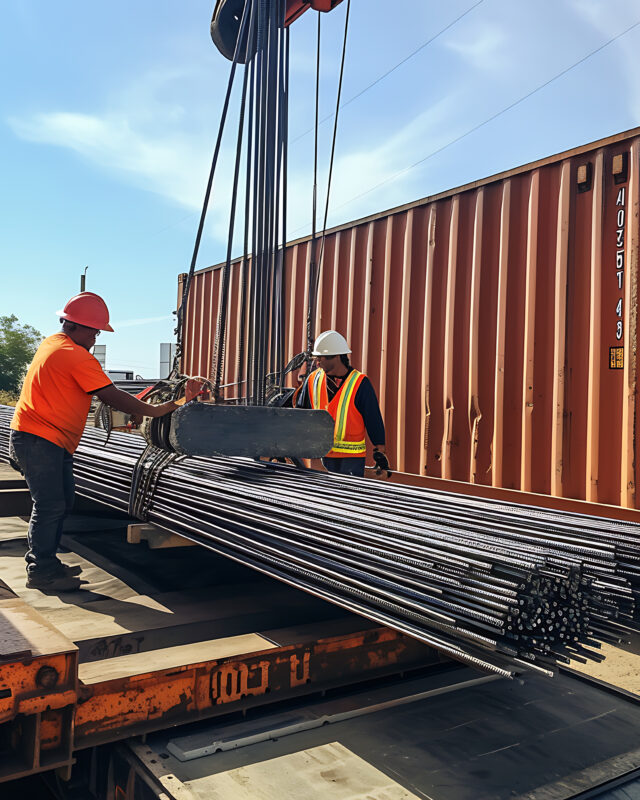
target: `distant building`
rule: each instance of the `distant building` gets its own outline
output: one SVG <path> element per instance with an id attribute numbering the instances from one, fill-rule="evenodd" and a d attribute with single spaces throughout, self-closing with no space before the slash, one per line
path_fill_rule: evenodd
<path id="1" fill-rule="evenodd" d="M 106 345 L 101 345 L 95 344 L 93 350 L 93 354 L 100 364 L 101 368 L 106 371 Z"/>
<path id="2" fill-rule="evenodd" d="M 160 363 L 159 374 L 161 378 L 166 378 L 171 371 L 176 353 L 177 345 L 174 343 L 160 343 Z"/>
<path id="3" fill-rule="evenodd" d="M 102 368 L 113 381 L 123 381 L 134 380 L 140 376 L 135 375 L 133 370 L 106 369 L 106 345 L 94 345 L 93 354 L 100 364 Z"/>
<path id="4" fill-rule="evenodd" d="M 106 374 L 114 381 L 134 380 L 134 372 L 127 370 L 106 370 Z"/>

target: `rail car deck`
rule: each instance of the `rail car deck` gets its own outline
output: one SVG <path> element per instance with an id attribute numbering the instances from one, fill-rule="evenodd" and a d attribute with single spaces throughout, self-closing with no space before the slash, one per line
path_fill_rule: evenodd
<path id="1" fill-rule="evenodd" d="M 640 797 L 636 776 L 640 771 L 640 706 L 636 697 L 566 675 L 553 680 L 530 676 L 509 682 L 444 660 L 433 650 L 196 547 L 154 550 L 126 542 L 127 519 L 81 506 L 65 527 L 63 561 L 82 565 L 86 585 L 80 592 L 52 595 L 24 588 L 24 559 L 27 525 L 23 518 L 2 516 L 3 490 L 5 511 L 25 507 L 24 488 L 17 476 L 0 469 L 0 782 L 57 768 L 65 777 L 93 762 L 90 749 L 103 744 L 115 785 L 126 800 L 208 798 L 238 797 L 285 800 L 302 796 L 332 800 L 361 795 L 380 800 L 507 800 L 564 800 L 600 796 L 617 800 Z M 131 737 L 148 733 L 145 745 Z"/>

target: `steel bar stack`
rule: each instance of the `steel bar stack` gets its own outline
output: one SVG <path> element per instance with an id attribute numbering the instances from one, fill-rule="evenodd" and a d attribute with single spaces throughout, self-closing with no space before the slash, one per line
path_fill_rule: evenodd
<path id="1" fill-rule="evenodd" d="M 635 611 L 640 593 L 640 553 L 637 525 L 417 488 L 297 469 L 288 465 L 229 458 L 182 458 L 153 476 L 149 520 L 252 568 L 417 639 L 463 662 L 507 676 L 529 668 L 551 674 L 558 663 L 602 659 L 601 642 L 621 642 L 636 628 Z M 133 475 L 154 469 L 153 460 L 136 465 L 146 445 L 139 436 L 113 433 L 106 447 L 104 432 L 87 428 L 74 460 L 78 493 L 118 509 L 128 509 Z M 8 458 L 10 408 L 0 407 L 0 458 Z"/>

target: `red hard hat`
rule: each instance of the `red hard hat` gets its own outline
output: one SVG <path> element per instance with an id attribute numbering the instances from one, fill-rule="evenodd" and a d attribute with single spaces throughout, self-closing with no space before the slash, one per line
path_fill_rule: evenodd
<path id="1" fill-rule="evenodd" d="M 109 324 L 109 314 L 107 306 L 103 299 L 99 296 L 91 292 L 83 292 L 69 299 L 62 311 L 56 312 L 58 317 L 83 326 L 111 332 L 113 332 L 113 328 Z"/>

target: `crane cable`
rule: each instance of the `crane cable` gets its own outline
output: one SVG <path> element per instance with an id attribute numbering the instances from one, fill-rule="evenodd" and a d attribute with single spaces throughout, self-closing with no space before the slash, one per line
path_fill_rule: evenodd
<path id="1" fill-rule="evenodd" d="M 218 318 L 212 358 L 211 371 L 213 382 L 213 394 L 216 399 L 219 395 L 225 352 L 226 330 L 226 323 L 231 267 L 231 261 L 240 171 L 246 102 L 250 68 L 245 65 L 237 136 L 235 164 L 231 197 L 231 204 L 226 256 L 225 264 L 222 273 Z M 253 43 L 254 25 L 250 25 L 248 50 L 250 53 Z M 248 7 L 251 3 L 245 3 L 245 14 Z M 242 41 L 242 32 L 238 38 L 238 43 Z M 253 22 L 253 3 L 251 17 Z"/>
<path id="2" fill-rule="evenodd" d="M 176 312 L 176 327 L 174 332 L 176 336 L 176 351 L 171 372 L 169 377 L 177 377 L 180 372 L 179 368 L 182 355 L 184 328 L 184 314 L 188 300 L 198 255 L 213 186 L 227 115 L 242 43 L 249 17 L 247 10 L 252 3 L 247 2 L 244 7 L 239 36 L 237 40 L 227 86 L 223 108 L 210 169 L 198 227 L 188 274 L 183 287 L 181 302 Z"/>
<path id="3" fill-rule="evenodd" d="M 256 51 L 245 66 L 237 141 L 226 259 L 221 275 L 217 322 L 211 367 L 214 395 L 220 399 L 221 382 L 224 366 L 231 269 L 231 260 L 245 120 L 248 116 L 247 163 L 244 232 L 244 256 L 241 267 L 240 338 L 236 366 L 237 385 L 246 384 L 244 402 L 261 405 L 283 394 L 285 373 L 290 369 L 284 366 L 284 307 L 286 243 L 286 190 L 288 119 L 286 106 L 288 98 L 289 35 L 284 26 L 284 1 L 269 6 L 262 0 L 246 0 L 244 7 L 198 228 L 189 270 L 184 285 L 176 323 L 177 348 L 170 377 L 178 377 L 183 348 L 185 314 L 208 209 L 236 72 L 250 23 L 248 52 L 253 52 L 252 41 L 257 38 Z M 348 33 L 350 4 L 347 0 L 344 37 L 319 258 L 312 257 L 310 265 L 307 328 L 307 352 L 299 355 L 309 364 L 315 326 L 318 285 L 327 224 Z M 318 253 L 317 214 L 320 51 L 320 17 L 318 13 L 313 219 L 314 229 L 313 255 Z M 251 239 L 251 255 L 249 259 L 249 235 Z"/>
<path id="4" fill-rule="evenodd" d="M 342 52 L 332 139 L 322 233 L 320 239 L 320 247 L 319 256 L 316 260 L 317 248 L 316 217 L 317 189 L 317 163 L 319 116 L 320 29 L 320 11 L 318 15 L 317 54 L 316 73 L 316 107 L 314 136 L 315 140 L 312 235 L 311 245 L 307 317 L 307 366 L 309 371 L 315 334 L 317 300 L 320 274 L 322 266 L 327 225 L 331 186 L 333 173 L 341 97 L 346 56 L 351 0 L 347 0 Z"/>
<path id="5" fill-rule="evenodd" d="M 318 10 L 317 15 L 316 60 L 315 106 L 314 141 L 314 159 L 312 197 L 312 235 L 310 245 L 309 277 L 307 305 L 307 324 L 306 328 L 307 338 L 307 353 L 311 353 L 315 331 L 315 311 L 318 281 L 317 254 L 317 198 L 318 176 L 318 149 L 319 127 L 319 91 L 321 44 L 321 15 Z"/>

